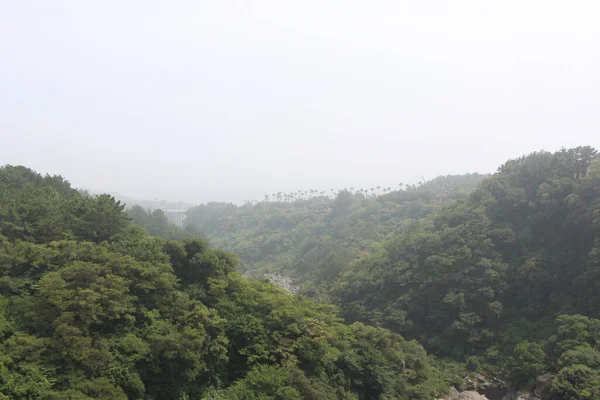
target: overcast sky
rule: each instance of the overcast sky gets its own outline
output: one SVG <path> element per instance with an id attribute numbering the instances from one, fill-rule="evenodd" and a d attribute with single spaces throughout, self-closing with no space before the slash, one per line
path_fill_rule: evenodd
<path id="1" fill-rule="evenodd" d="M 294 189 L 393 186 L 443 174 L 494 171 L 504 160 L 540 149 L 555 150 L 563 146 L 600 145 L 600 2 L 594 1 L 503 0 L 499 1 L 351 1 L 347 0 L 293 1 L 148 1 L 22 1 L 0 0 L 0 164 L 22 164 L 44 173 L 61 174 L 78 187 L 117 192 L 139 198 L 165 198 L 196 203 L 212 200 L 236 201 Z"/>

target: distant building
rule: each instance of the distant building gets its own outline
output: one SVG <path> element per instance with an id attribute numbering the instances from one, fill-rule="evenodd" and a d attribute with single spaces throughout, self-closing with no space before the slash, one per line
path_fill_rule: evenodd
<path id="1" fill-rule="evenodd" d="M 169 209 L 165 208 L 163 210 L 168 219 L 169 222 L 174 224 L 180 227 L 183 227 L 183 223 L 186 215 L 187 210 L 185 209 Z"/>

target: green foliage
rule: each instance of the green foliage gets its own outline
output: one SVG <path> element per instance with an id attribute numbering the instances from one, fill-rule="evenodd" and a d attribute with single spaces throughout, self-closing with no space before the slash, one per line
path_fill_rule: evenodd
<path id="1" fill-rule="evenodd" d="M 109 195 L 91 196 L 74 190 L 62 177 L 43 176 L 23 167 L 0 167 L 0 398 L 29 399 L 147 398 L 176 399 L 430 399 L 453 386 L 464 389 L 469 373 L 499 374 L 517 388 L 531 388 L 541 373 L 555 374 L 547 390 L 557 399 L 597 399 L 600 394 L 600 162 L 597 152 L 588 146 L 554 152 L 537 152 L 505 163 L 489 178 L 476 175 L 442 177 L 426 183 L 377 196 L 364 190 L 341 190 L 331 198 L 318 191 L 272 195 L 275 200 L 237 206 L 215 202 L 189 209 L 185 230 L 169 225 L 163 212 L 135 207 L 125 213 L 123 205 Z M 270 283 L 244 278 L 236 271 L 239 263 L 242 270 L 257 277 L 268 270 L 294 277 L 304 295 L 292 295 Z M 239 257 L 197 238 L 199 230 L 219 246 L 239 253 Z M 443 360 L 428 356 L 419 342 Z"/>
<path id="2" fill-rule="evenodd" d="M 509 363 L 512 381 L 515 385 L 523 386 L 527 384 L 532 385 L 536 378 L 547 370 L 546 359 L 546 355 L 540 344 L 529 342 L 524 342 L 518 344 L 513 351 L 512 357 L 510 358 Z"/>
<path id="3" fill-rule="evenodd" d="M 282 367 L 267 365 L 259 365 L 254 368 L 243 378 L 227 389 L 206 398 L 208 399 L 235 400 L 275 400 L 279 399 L 292 400 L 299 400 L 303 399 L 300 392 L 288 383 L 289 371 Z"/>
<path id="4" fill-rule="evenodd" d="M 141 226 L 132 225 L 121 204 L 108 195 L 90 196 L 74 191 L 61 177 L 43 177 L 25 168 L 6 166 L 0 170 L 0 399 L 329 399 L 427 399 L 449 388 L 421 346 L 387 330 L 357 323 L 344 326 L 333 306 L 316 303 L 303 296 L 292 296 L 269 283 L 249 280 L 234 271 L 240 260 L 236 255 L 210 247 L 203 239 L 168 240 L 149 236 Z M 159 236 L 165 234 L 164 215 L 133 210 L 130 218 L 152 217 L 157 223 L 146 229 Z"/>
<path id="5" fill-rule="evenodd" d="M 264 271 L 277 271 L 294 278 L 303 294 L 338 304 L 344 318 L 386 328 L 418 340 L 436 355 L 466 362 L 470 371 L 499 372 L 516 386 L 529 387 L 540 373 L 549 371 L 557 374 L 556 385 L 590 386 L 598 369 L 597 321 L 600 315 L 600 158 L 596 149 L 586 146 L 554 152 L 537 152 L 506 162 L 491 176 L 442 177 L 419 186 L 374 196 L 361 190 L 341 190 L 332 199 L 319 193 L 315 195 L 273 196 L 279 201 L 267 201 L 237 207 L 231 204 L 211 203 L 190 209 L 186 223 L 200 229 L 215 243 L 240 254 L 243 269 L 258 276 Z M 574 368 L 581 364 L 592 372 Z"/>
<path id="6" fill-rule="evenodd" d="M 110 195 L 89 196 L 70 188 L 69 183 L 59 176 L 42 176 L 24 167 L 3 166 L 0 171 L 0 233 L 11 240 L 20 239 L 37 243 L 46 243 L 51 241 L 74 237 L 99 243 L 110 239 L 124 229 L 128 223 L 128 217 L 122 212 L 124 207 Z"/>
<path id="7" fill-rule="evenodd" d="M 600 398 L 600 371 L 594 370 L 584 365 L 576 364 L 571 366 L 561 369 L 558 374 L 553 380 L 551 388 L 552 393 L 562 399 L 589 400 Z"/>
<path id="8" fill-rule="evenodd" d="M 455 343 L 472 350 L 479 344 L 486 348 L 490 338 L 489 332 L 498 330 L 500 322 L 523 318 L 537 320 L 573 312 L 597 316 L 598 308 L 595 283 L 598 223 L 596 217 L 599 209 L 600 179 L 589 172 L 596 154 L 589 147 L 560 151 L 554 154 L 542 152 L 508 162 L 500 168 L 498 173 L 483 182 L 468 199 L 448 204 L 429 216 L 410 232 L 384 242 L 379 251 L 355 261 L 337 284 L 337 297 L 346 314 L 352 318 L 378 321 L 415 336 L 425 335 L 444 351 L 445 342 L 455 352 Z M 401 308 L 405 313 L 397 323 L 392 313 Z"/>
<path id="9" fill-rule="evenodd" d="M 294 277 L 302 286 L 302 292 L 315 297 L 328 298 L 330 285 L 353 259 L 382 239 L 404 232 L 411 220 L 422 218 L 441 206 L 455 199 L 466 197 L 475 186 L 485 176 L 476 174 L 440 177 L 419 186 L 401 186 L 401 190 L 393 191 L 386 187 L 383 195 L 377 196 L 362 189 L 344 189 L 326 196 L 324 192 L 313 190 L 288 194 L 277 193 L 254 205 L 248 203 L 241 207 L 226 203 L 207 203 L 187 210 L 186 226 L 200 231 L 208 237 L 213 244 L 238 254 L 242 261 L 241 269 L 259 278 L 263 272 L 279 272 Z"/>

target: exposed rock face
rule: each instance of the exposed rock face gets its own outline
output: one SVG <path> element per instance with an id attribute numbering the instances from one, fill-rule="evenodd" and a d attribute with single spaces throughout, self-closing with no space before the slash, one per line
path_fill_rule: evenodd
<path id="1" fill-rule="evenodd" d="M 515 392 L 511 392 L 502 398 L 502 400 L 546 400 L 551 398 L 550 389 L 554 375 L 555 374 L 547 373 L 542 375 L 537 378 L 535 389 L 532 393 L 524 394 L 516 394 Z"/>
<path id="2" fill-rule="evenodd" d="M 486 376 L 479 374 L 475 374 L 475 375 L 465 378 L 465 389 L 468 391 L 474 391 L 482 394 L 490 400 L 501 400 L 503 396 L 507 394 L 508 390 L 506 389 L 507 383 L 495 376 Z"/>
<path id="3" fill-rule="evenodd" d="M 542 400 L 533 394 L 520 394 L 520 395 L 513 392 L 511 392 L 502 398 L 502 400 Z"/>
<path id="4" fill-rule="evenodd" d="M 439 399 L 442 400 L 489 400 L 484 396 L 475 391 L 469 391 L 459 392 L 454 388 L 452 388 L 450 394 L 446 397 L 443 399 Z"/>
<path id="5" fill-rule="evenodd" d="M 453 387 L 446 397 L 437 400 L 490 400 L 494 399 L 509 400 L 547 400 L 551 398 L 550 389 L 554 374 L 547 373 L 538 377 L 533 392 L 529 393 L 518 393 L 514 391 L 507 391 L 505 382 L 495 377 L 487 377 L 477 374 L 465 379 L 467 391 L 459 392 Z M 485 396 L 479 393 L 485 393 Z"/>
<path id="6" fill-rule="evenodd" d="M 466 392 L 461 392 L 456 396 L 449 399 L 450 400 L 489 400 L 484 396 L 475 391 L 464 391 Z"/>
<path id="7" fill-rule="evenodd" d="M 273 284 L 282 288 L 293 294 L 299 293 L 299 288 L 293 284 L 293 282 L 291 278 L 277 274 L 265 274 L 264 277 L 273 283 Z"/>

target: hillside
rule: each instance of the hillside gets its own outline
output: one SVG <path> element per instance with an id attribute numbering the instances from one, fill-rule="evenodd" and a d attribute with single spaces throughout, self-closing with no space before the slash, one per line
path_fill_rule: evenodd
<path id="1" fill-rule="evenodd" d="M 517 386 L 528 387 L 542 371 L 556 374 L 551 386 L 554 399 L 600 399 L 600 256 L 600 164 L 598 153 L 588 146 L 554 153 L 540 152 L 506 162 L 493 176 L 486 180 L 467 198 L 445 206 L 421 221 L 410 232 L 380 244 L 351 265 L 336 283 L 333 296 L 348 320 L 361 320 L 387 327 L 419 340 L 432 352 L 465 360 L 474 369 L 486 372 L 499 370 Z"/>
<path id="2" fill-rule="evenodd" d="M 588 147 L 554 153 L 540 152 L 505 163 L 493 176 L 486 180 L 467 198 L 448 204 L 416 223 L 410 231 L 379 244 L 349 267 L 336 285 L 337 300 L 349 318 L 374 321 L 423 338 L 433 346 L 448 346 L 454 351 L 475 352 L 478 346 L 484 349 L 494 342 L 494 331 L 508 323 L 526 327 L 531 323 L 544 323 L 563 313 L 576 313 L 599 318 L 598 290 L 600 242 L 600 165 L 596 151 Z"/>
<path id="3" fill-rule="evenodd" d="M 358 323 L 344 325 L 333 307 L 290 294 L 268 283 L 249 280 L 235 272 L 238 256 L 209 246 L 203 239 L 169 240 L 148 236 L 140 227 L 131 224 L 122 204 L 107 195 L 90 196 L 75 190 L 61 176 L 42 176 L 24 167 L 0 167 L 0 399 L 240 399 L 428 399 L 450 388 L 421 346 L 387 330 Z"/>
<path id="4" fill-rule="evenodd" d="M 600 163 L 597 151 L 589 146 L 554 152 L 537 152 L 505 163 L 490 178 L 475 175 L 439 178 L 429 183 L 379 196 L 341 191 L 332 199 L 321 197 L 284 202 L 266 202 L 238 207 L 228 204 L 207 204 L 190 209 L 186 223 L 201 230 L 215 243 L 239 253 L 246 271 L 276 271 L 294 278 L 304 294 L 337 303 L 347 321 L 357 321 L 388 328 L 407 337 L 416 339 L 436 355 L 461 361 L 471 371 L 505 379 L 512 388 L 531 389 L 540 374 L 549 373 L 551 378 L 546 388 L 548 399 L 600 399 L 600 193 Z"/>
<path id="5" fill-rule="evenodd" d="M 260 278 L 264 273 L 279 273 L 293 278 L 298 285 L 303 285 L 302 292 L 315 296 L 317 291 L 324 295 L 329 283 L 336 279 L 343 268 L 361 253 L 368 250 L 372 244 L 394 235 L 399 235 L 410 227 L 411 223 L 428 215 L 444 204 L 467 196 L 485 176 L 477 174 L 441 177 L 417 186 L 403 186 L 397 192 L 387 188 L 379 190 L 374 188 L 370 191 L 352 188 L 333 191 L 328 197 L 322 192 L 310 190 L 286 194 L 275 194 L 258 203 L 248 203 L 240 207 L 230 203 L 209 203 L 188 209 L 185 228 L 199 231 L 217 246 L 234 252 L 241 256 L 243 272 Z M 315 285 L 318 281 L 324 285 Z"/>
<path id="6" fill-rule="evenodd" d="M 239 207 L 225 203 L 211 203 L 190 209 L 184 230 L 171 227 L 162 212 L 135 208 L 125 212 L 122 204 L 109 195 L 92 196 L 74 189 L 60 176 L 43 176 L 23 167 L 4 166 L 0 174 L 0 399 L 432 399 L 454 389 L 476 389 L 496 400 L 508 392 L 529 391 L 542 400 L 600 399 L 600 156 L 592 147 L 580 147 L 556 152 L 538 152 L 505 162 L 492 176 L 470 175 L 441 177 L 420 185 L 380 194 L 343 190 L 330 197 L 311 192 Z M 293 278 L 303 294 L 293 295 L 263 279 L 269 271 Z M 260 279 L 243 277 L 238 270 Z"/>

